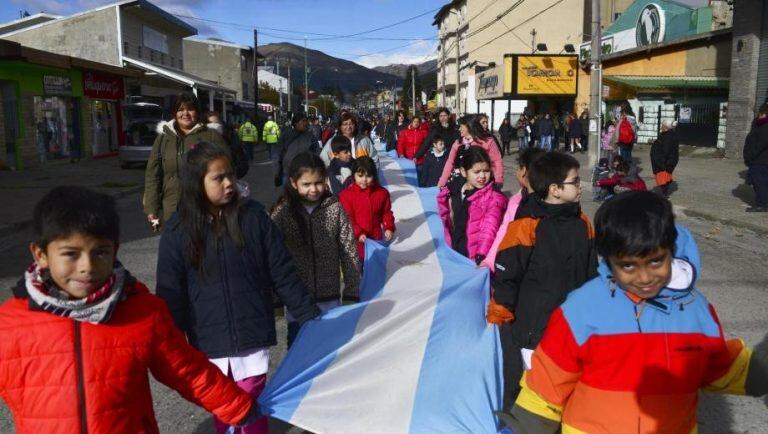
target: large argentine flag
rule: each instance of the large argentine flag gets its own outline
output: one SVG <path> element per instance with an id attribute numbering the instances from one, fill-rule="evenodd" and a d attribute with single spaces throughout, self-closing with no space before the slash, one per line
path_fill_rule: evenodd
<path id="1" fill-rule="evenodd" d="M 488 270 L 475 268 L 474 264 L 445 245 L 442 226 L 437 214 L 436 189 L 418 189 L 413 162 L 381 155 L 382 182 L 390 191 L 397 223 L 396 240 L 388 247 L 372 242 L 367 244 L 361 303 L 334 309 L 303 327 L 294 344 L 259 400 L 264 413 L 315 433 L 497 433 L 494 410 L 499 408 L 502 394 L 501 355 L 497 329 L 485 323 L 485 310 L 489 297 Z"/>

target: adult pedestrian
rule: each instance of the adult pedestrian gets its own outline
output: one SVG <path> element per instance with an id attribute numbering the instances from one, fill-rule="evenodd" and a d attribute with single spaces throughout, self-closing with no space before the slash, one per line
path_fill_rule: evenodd
<path id="1" fill-rule="evenodd" d="M 585 109 L 581 114 L 578 119 L 581 125 L 581 142 L 583 151 L 587 151 L 589 143 L 589 110 Z"/>
<path id="2" fill-rule="evenodd" d="M 305 152 L 310 152 L 314 154 L 318 154 L 320 150 L 320 146 L 309 126 L 308 118 L 304 112 L 297 112 L 292 115 L 291 125 L 280 138 L 276 146 L 275 153 L 276 157 L 273 162 L 274 180 L 276 187 L 282 186 L 286 180 L 288 168 L 295 157 L 299 154 Z"/>
<path id="3" fill-rule="evenodd" d="M 172 110 L 175 119 L 165 122 L 160 122 L 157 126 L 158 135 L 154 141 L 145 172 L 145 182 L 143 203 L 145 213 L 150 223 L 155 227 L 162 216 L 162 221 L 167 221 L 176 211 L 180 195 L 179 175 L 181 166 L 185 153 L 201 142 L 209 142 L 226 148 L 227 144 L 219 133 L 206 127 L 201 121 L 200 117 L 201 111 L 198 100 L 194 95 L 183 93 L 178 96 Z"/>
<path id="4" fill-rule="evenodd" d="M 673 173 L 679 161 L 679 138 L 670 120 L 664 120 L 661 127 L 661 131 L 658 137 L 652 144 L 650 154 L 650 158 L 653 172 L 655 176 L 655 181 L 661 192 L 665 197 L 669 197 L 671 184 L 673 181 Z"/>
<path id="5" fill-rule="evenodd" d="M 383 127 L 383 140 L 386 145 L 386 150 L 389 151 L 396 149 L 396 139 L 397 133 L 396 126 L 390 114 L 386 114 L 384 118 Z"/>
<path id="6" fill-rule="evenodd" d="M 320 122 L 317 116 L 313 116 L 309 121 L 309 127 L 315 139 L 318 143 L 318 150 L 322 143 L 322 127 L 320 126 Z M 292 120 L 292 126 L 293 124 L 293 118 Z"/>
<path id="7" fill-rule="evenodd" d="M 567 123 L 568 125 L 568 135 L 570 146 L 569 150 L 573 154 L 577 149 L 581 151 L 583 148 L 581 143 L 582 137 L 582 123 L 575 117 L 569 114 Z"/>
<path id="8" fill-rule="evenodd" d="M 503 152 L 502 147 L 496 136 L 493 133 L 490 128 L 489 117 L 484 113 L 480 113 L 476 118 L 479 124 L 482 129 L 487 135 L 493 139 L 499 150 L 499 152 L 503 157 Z"/>
<path id="9" fill-rule="evenodd" d="M 517 135 L 518 143 L 518 153 L 522 152 L 528 148 L 529 132 L 529 126 L 526 114 L 521 114 L 516 124 Z"/>
<path id="10" fill-rule="evenodd" d="M 502 145 L 502 155 L 509 155 L 511 152 L 510 148 L 510 144 L 515 134 L 514 129 L 511 124 L 509 117 L 505 117 L 502 122 L 499 128 L 499 133 Z"/>
<path id="11" fill-rule="evenodd" d="M 504 174 L 502 157 L 495 142 L 479 123 L 476 115 L 465 115 L 458 120 L 460 137 L 462 138 L 452 146 L 442 174 L 438 183 L 438 187 L 444 187 L 451 179 L 457 175 L 458 170 L 461 165 L 459 159 L 462 151 L 472 146 L 478 146 L 484 149 L 490 155 L 492 172 L 496 183 L 503 186 L 504 178 Z"/>
<path id="12" fill-rule="evenodd" d="M 354 115 L 348 112 L 344 112 L 340 117 L 339 122 L 339 133 L 349 139 L 352 143 L 352 155 L 355 159 L 364 156 L 370 156 L 378 166 L 379 161 L 378 154 L 370 138 L 358 131 L 358 121 Z M 320 156 L 326 165 L 329 165 L 333 155 L 331 149 L 331 140 L 327 141 L 320 154 Z"/>
<path id="13" fill-rule="evenodd" d="M 620 156 L 627 162 L 632 163 L 632 151 L 637 139 L 637 134 L 638 126 L 631 106 L 625 102 L 622 106 L 620 113 L 620 119 L 617 126 L 619 150 Z"/>
<path id="14" fill-rule="evenodd" d="M 450 152 L 451 146 L 461 138 L 455 124 L 451 119 L 451 114 L 449 109 L 443 107 L 438 110 L 437 120 L 432 126 L 428 135 L 422 143 L 416 154 L 416 158 L 423 158 L 431 149 L 436 137 L 442 138 L 446 151 Z"/>
<path id="15" fill-rule="evenodd" d="M 266 145 L 269 159 L 272 160 L 273 156 L 273 147 L 276 146 L 280 136 L 280 128 L 274 120 L 273 115 L 269 115 L 267 122 L 264 124 L 262 138 Z"/>
<path id="16" fill-rule="evenodd" d="M 538 128 L 538 134 L 540 138 L 540 145 L 539 147 L 543 150 L 548 152 L 552 150 L 552 144 L 554 136 L 554 126 L 553 122 L 549 113 L 545 113 L 541 119 L 537 122 Z"/>
<path id="17" fill-rule="evenodd" d="M 241 144 L 231 132 L 231 129 L 222 123 L 219 113 L 215 111 L 211 111 L 205 114 L 206 127 L 219 133 L 229 145 L 230 150 L 237 178 L 240 179 L 246 175 L 249 169 L 249 161 Z"/>
<path id="18" fill-rule="evenodd" d="M 252 123 L 250 119 L 246 119 L 244 123 L 238 128 L 238 137 L 244 148 L 249 161 L 253 161 L 254 157 L 254 149 L 255 145 L 258 141 L 258 128 Z"/>
<path id="19" fill-rule="evenodd" d="M 753 123 L 752 128 L 746 138 L 743 153 L 744 161 L 748 168 L 748 180 L 752 185 L 755 191 L 755 201 L 754 205 L 746 209 L 747 212 L 768 212 L 768 104 L 764 104 L 759 110 L 757 119 Z"/>

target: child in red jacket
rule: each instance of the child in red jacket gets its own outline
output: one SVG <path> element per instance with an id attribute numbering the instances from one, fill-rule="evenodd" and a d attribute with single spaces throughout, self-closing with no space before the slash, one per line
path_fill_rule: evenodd
<path id="1" fill-rule="evenodd" d="M 428 135 L 428 131 L 423 129 L 421 126 L 422 125 L 419 117 L 414 117 L 407 129 L 403 130 L 398 137 L 397 152 L 399 157 L 413 160 L 418 167 L 424 162 L 424 157 L 416 159 L 415 155 Z"/>
<path id="2" fill-rule="evenodd" d="M 627 162 L 623 161 L 618 163 L 615 173 L 609 177 L 598 181 L 598 186 L 607 189 L 611 195 L 629 191 L 646 191 L 647 187 L 644 181 L 639 177 L 637 166 L 632 166 Z"/>
<path id="3" fill-rule="evenodd" d="M 183 334 L 175 327 L 166 304 L 132 276 L 116 259 L 119 236 L 119 217 L 113 200 L 108 196 L 78 187 L 57 187 L 44 196 L 34 209 L 33 224 L 35 238 L 30 247 L 34 262 L 13 292 L 14 297 L 0 306 L 0 394 L 13 412 L 16 433 L 72 432 L 159 433 L 152 405 L 148 371 L 158 380 L 228 423 L 241 424 L 256 419 L 257 405 L 201 353 L 188 344 Z"/>
<path id="4" fill-rule="evenodd" d="M 339 199 L 343 207 L 349 216 L 352 224 L 355 236 L 358 241 L 358 252 L 362 262 L 365 252 L 365 240 L 369 238 L 375 240 L 391 240 L 396 229 L 392 211 L 389 192 L 379 185 L 377 171 L 374 161 L 369 157 L 362 157 L 355 160 L 353 168 L 354 183 L 340 193 Z"/>

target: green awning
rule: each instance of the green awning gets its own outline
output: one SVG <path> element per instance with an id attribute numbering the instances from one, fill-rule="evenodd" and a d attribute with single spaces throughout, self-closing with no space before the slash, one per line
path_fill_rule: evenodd
<path id="1" fill-rule="evenodd" d="M 707 90 L 727 90 L 729 87 L 730 78 L 716 77 L 696 77 L 674 76 L 606 76 L 602 77 L 606 83 L 630 87 L 639 90 L 657 90 L 680 89 Z"/>

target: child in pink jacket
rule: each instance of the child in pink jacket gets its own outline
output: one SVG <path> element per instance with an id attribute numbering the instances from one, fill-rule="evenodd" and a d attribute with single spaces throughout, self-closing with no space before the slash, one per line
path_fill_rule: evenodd
<path id="1" fill-rule="evenodd" d="M 488 267 L 492 273 L 495 271 L 495 260 L 498 249 L 507 231 L 508 226 L 515 218 L 517 210 L 522 200 L 532 190 L 529 183 L 528 176 L 528 169 L 531 163 L 547 152 L 539 148 L 533 148 L 529 147 L 519 155 L 517 160 L 518 168 L 516 172 L 516 176 L 521 189 L 509 199 L 503 219 L 500 225 L 494 241 L 485 258 L 480 265 Z"/>
<path id="2" fill-rule="evenodd" d="M 463 178 L 458 178 L 450 182 L 447 188 L 442 189 L 438 195 L 438 211 L 444 225 L 446 242 L 456 251 L 480 264 L 487 255 L 497 233 L 506 206 L 507 198 L 496 188 L 491 172 L 491 159 L 481 147 L 473 146 L 461 151 L 461 174 Z"/>
<path id="3" fill-rule="evenodd" d="M 479 123 L 476 116 L 470 115 L 466 115 L 459 119 L 459 131 L 461 138 L 454 143 L 450 150 L 449 155 L 438 184 L 438 187 L 443 187 L 447 185 L 451 178 L 452 173 L 461 165 L 456 159 L 460 156 L 459 152 L 472 146 L 481 147 L 489 156 L 494 179 L 496 183 L 502 186 L 504 181 L 504 174 L 502 156 L 496 143 L 493 137 L 487 134 Z"/>

